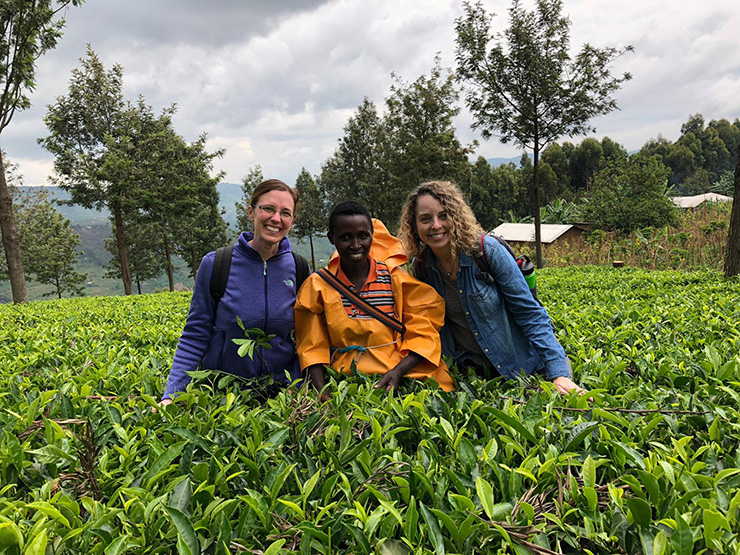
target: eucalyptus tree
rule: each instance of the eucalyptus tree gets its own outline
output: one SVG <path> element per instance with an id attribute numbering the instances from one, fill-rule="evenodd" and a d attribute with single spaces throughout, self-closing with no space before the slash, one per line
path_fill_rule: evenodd
<path id="1" fill-rule="evenodd" d="M 194 280 L 202 258 L 208 253 L 227 243 L 227 225 L 223 217 L 224 210 L 219 207 L 220 196 L 217 187 L 223 178 L 223 172 L 213 173 L 214 160 L 221 157 L 224 153 L 223 149 L 212 152 L 206 151 L 206 135 L 202 134 L 196 141 L 189 143 L 178 141 L 180 153 L 178 166 L 172 177 L 173 181 L 172 185 L 177 187 L 178 192 L 169 210 L 174 241 L 175 252 L 187 263 Z"/>
<path id="2" fill-rule="evenodd" d="M 78 257 L 82 254 L 78 249 L 80 242 L 79 235 L 72 230 L 70 223 L 57 209 L 44 187 L 22 188 L 22 177 L 18 172 L 17 165 L 9 163 L 6 156 L 8 187 L 13 200 L 14 217 L 20 239 L 20 247 L 22 252 L 24 271 L 28 280 L 55 287 L 52 291 L 42 296 L 50 296 L 56 294 L 60 299 L 65 292 L 74 295 L 84 295 L 84 285 L 87 275 L 76 271 Z M 7 267 L 0 262 L 0 279 L 8 279 Z"/>
<path id="3" fill-rule="evenodd" d="M 451 180 L 460 183 L 469 179 L 470 167 L 467 157 L 477 144 L 463 146 L 457 137 L 453 121 L 459 110 L 457 106 L 458 92 L 454 85 L 454 76 L 441 67 L 438 58 L 430 73 L 408 82 L 394 75 L 394 82 L 385 101 L 386 113 L 381 118 L 374 103 L 366 98 L 344 128 L 344 133 L 334 154 L 323 164 L 319 182 L 331 205 L 352 198 L 363 203 L 374 217 L 381 218 L 392 231 L 397 224 L 401 206 L 408 192 L 422 182 L 435 179 Z"/>
<path id="4" fill-rule="evenodd" d="M 16 112 L 30 108 L 31 102 L 27 94 L 35 88 L 36 60 L 46 52 L 54 48 L 61 37 L 65 19 L 59 14 L 71 6 L 81 5 L 82 0 L 1 0 L 0 4 L 0 136 L 10 123 Z M 14 302 L 24 302 L 28 300 L 19 239 L 14 218 L 12 199 L 6 180 L 2 153 L 0 153 L 0 227 Z"/>
<path id="5" fill-rule="evenodd" d="M 43 296 L 56 295 L 60 300 L 65 292 L 76 297 L 84 294 L 84 284 L 88 275 L 77 271 L 76 267 L 79 255 L 80 237 L 70 228 L 70 222 L 54 206 L 43 191 L 37 191 L 34 195 L 27 197 L 18 210 L 18 228 L 21 234 L 21 244 L 23 251 L 23 258 L 26 270 L 32 280 L 42 284 L 52 286 L 53 290 Z"/>
<path id="6" fill-rule="evenodd" d="M 157 114 L 140 98 L 134 108 L 126 112 L 131 120 L 123 139 L 109 145 L 106 165 L 113 180 L 128 184 L 128 194 L 123 204 L 124 213 L 137 225 L 152 226 L 156 231 L 158 249 L 164 258 L 164 265 L 168 278 L 170 290 L 174 290 L 174 268 L 173 259 L 176 254 L 183 254 L 191 268 L 197 268 L 202 256 L 225 242 L 225 224 L 218 208 L 219 196 L 216 187 L 223 174 L 211 175 L 214 159 L 222 156 L 224 150 L 206 151 L 206 136 L 202 135 L 194 142 L 188 143 L 174 130 L 171 119 L 175 107 L 170 107 Z"/>
<path id="7" fill-rule="evenodd" d="M 258 164 L 249 169 L 246 175 L 242 180 L 242 197 L 241 201 L 235 203 L 236 208 L 237 226 L 237 232 L 248 230 L 252 228 L 248 215 L 248 207 L 250 204 L 252 194 L 256 188 L 264 179 L 261 166 Z"/>
<path id="8" fill-rule="evenodd" d="M 532 150 L 534 157 L 532 184 L 537 264 L 542 265 L 539 186 L 539 154 L 548 144 L 563 136 L 585 135 L 593 129 L 588 123 L 592 117 L 610 112 L 618 107 L 613 95 L 625 81 L 631 78 L 628 72 L 615 78 L 611 73 L 610 63 L 623 52 L 633 49 L 599 48 L 586 44 L 574 58 L 569 52 L 570 20 L 562 14 L 562 2 L 558 0 L 538 0 L 534 11 L 526 11 L 519 1 L 515 0 L 509 10 L 510 24 L 503 34 L 493 35 L 491 28 L 492 16 L 487 13 L 481 2 L 464 4 L 464 15 L 455 21 L 456 41 L 457 79 L 467 84 L 465 102 L 475 119 L 473 129 L 479 129 L 484 139 L 496 137 L 504 143 L 512 142 L 522 148 Z"/>
<path id="9" fill-rule="evenodd" d="M 404 200 L 408 192 L 424 181 L 445 180 L 462 184 L 468 182 L 467 192 L 470 196 L 471 168 L 467 155 L 476 149 L 477 141 L 470 145 L 463 145 L 457 136 L 453 121 L 460 111 L 458 104 L 459 94 L 454 82 L 454 75 L 440 65 L 438 56 L 428 75 L 422 75 L 410 83 L 396 77 L 386 101 L 386 114 L 383 120 L 383 134 L 386 139 L 385 164 L 390 175 L 389 186 L 383 191 L 384 215 L 391 227 L 395 227 Z"/>
<path id="10" fill-rule="evenodd" d="M 346 200 L 354 199 L 365 205 L 373 216 L 382 217 L 383 192 L 388 183 L 389 179 L 384 160 L 385 151 L 384 143 L 386 139 L 376 105 L 366 97 L 348 121 L 344 128 L 344 132 L 335 151 L 322 165 L 319 180 L 319 184 L 330 206 Z"/>
<path id="11" fill-rule="evenodd" d="M 124 210 L 131 197 L 133 183 L 121 176 L 130 175 L 122 163 L 120 155 L 113 156 L 119 161 L 114 165 L 109 161 L 111 147 L 119 151 L 131 147 L 129 138 L 136 128 L 136 122 L 132 115 L 135 108 L 125 101 L 122 91 L 122 68 L 117 63 L 108 71 L 93 50 L 88 45 L 87 56 L 81 59 L 81 66 L 72 71 L 68 94 L 57 98 L 55 104 L 49 106 L 44 121 L 50 134 L 38 142 L 55 157 L 56 184 L 70 193 L 70 203 L 98 209 L 107 208 L 113 217 L 121 275 L 126 296 L 132 294 L 132 285 L 124 227 Z"/>
<path id="12" fill-rule="evenodd" d="M 128 215 L 126 223 L 126 233 L 127 247 L 130 258 L 129 266 L 133 281 L 136 285 L 138 293 L 142 293 L 141 287 L 142 283 L 158 277 L 166 271 L 164 258 L 160 250 L 159 229 L 149 221 L 142 221 L 135 216 Z M 105 248 L 113 256 L 108 263 L 104 265 L 106 271 L 103 277 L 111 279 L 121 279 L 120 259 L 118 255 L 115 231 L 112 224 L 113 234 L 104 240 Z"/>
<path id="13" fill-rule="evenodd" d="M 295 185 L 300 195 L 300 202 L 298 208 L 297 217 L 291 229 L 291 234 L 299 239 L 308 237 L 310 245 L 312 269 L 316 271 L 313 237 L 326 230 L 328 217 L 325 197 L 322 191 L 318 186 L 315 179 L 306 169 L 302 168 Z"/>

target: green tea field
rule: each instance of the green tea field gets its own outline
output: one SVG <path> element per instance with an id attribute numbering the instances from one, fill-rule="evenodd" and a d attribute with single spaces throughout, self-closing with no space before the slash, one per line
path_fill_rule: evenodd
<path id="1" fill-rule="evenodd" d="M 0 554 L 227 554 L 275 555 L 284 553 L 421 554 L 505 553 L 510 554 L 740 554 L 740 281 L 725 281 L 719 274 L 570 267 L 540 271 L 540 297 L 553 317 L 558 337 L 572 361 L 576 379 L 594 398 L 558 396 L 550 383 L 534 378 L 521 383 L 486 382 L 457 368 L 458 391 L 448 394 L 427 383 L 404 384 L 396 396 L 372 389 L 372 379 L 340 376 L 331 382 L 332 400 L 321 405 L 314 394 L 293 387 L 268 400 L 225 376 L 198 373 L 189 391 L 168 407 L 156 410 L 189 303 L 189 293 L 71 299 L 0 307 Z"/>

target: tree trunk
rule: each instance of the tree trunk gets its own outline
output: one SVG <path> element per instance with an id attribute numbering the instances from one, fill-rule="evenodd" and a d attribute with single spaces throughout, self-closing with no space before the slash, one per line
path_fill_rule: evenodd
<path id="1" fill-rule="evenodd" d="M 16 229 L 12 203 L 12 197 L 6 183 L 4 163 L 0 151 L 0 226 L 11 286 L 14 303 L 28 302 L 27 290 L 21 255 L 20 242 Z"/>
<path id="2" fill-rule="evenodd" d="M 169 285 L 169 291 L 172 292 L 174 291 L 174 279 L 173 270 L 171 249 L 169 240 L 168 239 L 166 231 L 163 235 L 164 246 L 165 250 L 165 254 L 167 265 L 167 273 Z"/>
<path id="3" fill-rule="evenodd" d="M 726 277 L 730 277 L 740 274 L 740 145 L 738 148 L 738 161 L 736 165 L 734 176 L 734 196 L 730 220 L 724 269 Z"/>
<path id="4" fill-rule="evenodd" d="M 309 235 L 309 239 L 311 252 L 312 270 L 312 271 L 316 272 L 316 267 L 314 250 L 313 239 L 312 235 Z"/>
<path id="5" fill-rule="evenodd" d="M 538 138 L 535 137 L 534 145 L 533 190 L 533 205 L 535 225 L 535 236 L 536 264 L 537 268 L 542 268 L 543 264 L 542 254 L 541 233 L 541 217 L 540 208 L 539 185 L 539 170 L 538 166 L 539 156 L 539 149 Z"/>
<path id="6" fill-rule="evenodd" d="M 55 281 L 57 291 L 58 299 L 62 299 L 62 295 L 60 279 L 57 277 Z"/>
<path id="7" fill-rule="evenodd" d="M 191 255 L 191 269 L 193 276 L 194 284 L 197 277 L 197 274 L 201 259 L 197 259 L 197 257 L 194 253 L 192 257 Z"/>
<path id="8" fill-rule="evenodd" d="M 141 289 L 141 282 L 137 275 L 136 280 L 136 281 L 138 293 L 140 295 L 142 294 Z"/>
<path id="9" fill-rule="evenodd" d="M 118 251 L 121 274 L 124 286 L 124 295 L 133 295 L 132 284 L 132 279 L 129 264 L 127 246 L 125 238 L 122 211 L 120 202 L 116 201 L 113 207 L 115 228 L 116 242 Z"/>

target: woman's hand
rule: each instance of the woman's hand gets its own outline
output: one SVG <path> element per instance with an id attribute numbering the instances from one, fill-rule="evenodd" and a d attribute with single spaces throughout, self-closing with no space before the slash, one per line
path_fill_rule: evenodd
<path id="1" fill-rule="evenodd" d="M 172 403 L 174 401 L 170 398 L 164 398 L 166 399 L 162 399 L 159 403 L 159 406 L 162 407 L 166 406 Z M 152 407 L 151 412 L 153 413 L 157 413 L 157 409 L 153 407 Z"/>
<path id="2" fill-rule="evenodd" d="M 324 402 L 331 400 L 331 396 L 328 391 L 324 390 L 325 384 L 325 377 L 324 366 L 321 364 L 316 364 L 309 367 L 306 372 L 309 378 L 309 380 L 318 393 L 319 401 Z"/>
<path id="3" fill-rule="evenodd" d="M 403 377 L 411 371 L 415 367 L 423 361 L 423 357 L 411 350 L 408 355 L 392 369 L 385 373 L 381 379 L 374 386 L 375 389 L 384 389 L 389 390 L 398 387 Z"/>
<path id="4" fill-rule="evenodd" d="M 405 375 L 397 366 L 390 370 L 384 374 L 382 378 L 375 384 L 374 389 L 383 389 L 390 390 L 399 386 L 401 381 Z"/>
<path id="5" fill-rule="evenodd" d="M 560 376 L 553 379 L 552 382 L 556 387 L 559 392 L 564 395 L 567 395 L 570 391 L 575 390 L 578 394 L 582 394 L 587 393 L 587 391 L 574 383 L 569 377 Z M 592 398 L 588 400 L 592 400 Z"/>

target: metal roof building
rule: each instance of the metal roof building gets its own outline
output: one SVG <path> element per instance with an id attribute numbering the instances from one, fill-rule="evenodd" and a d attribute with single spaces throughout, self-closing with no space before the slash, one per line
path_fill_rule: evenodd
<path id="1" fill-rule="evenodd" d="M 508 242 L 516 242 L 523 243 L 534 242 L 535 238 L 534 223 L 503 223 L 494 229 L 493 233 L 503 238 Z M 579 236 L 583 229 L 571 224 L 562 225 L 558 224 L 541 224 L 541 236 L 543 244 L 549 244 L 566 235 L 571 235 L 576 231 Z"/>
<path id="2" fill-rule="evenodd" d="M 694 208 L 705 202 L 731 202 L 734 200 L 730 197 L 714 193 L 699 194 L 701 195 L 678 197 L 673 197 L 672 200 L 676 206 L 685 209 Z"/>

